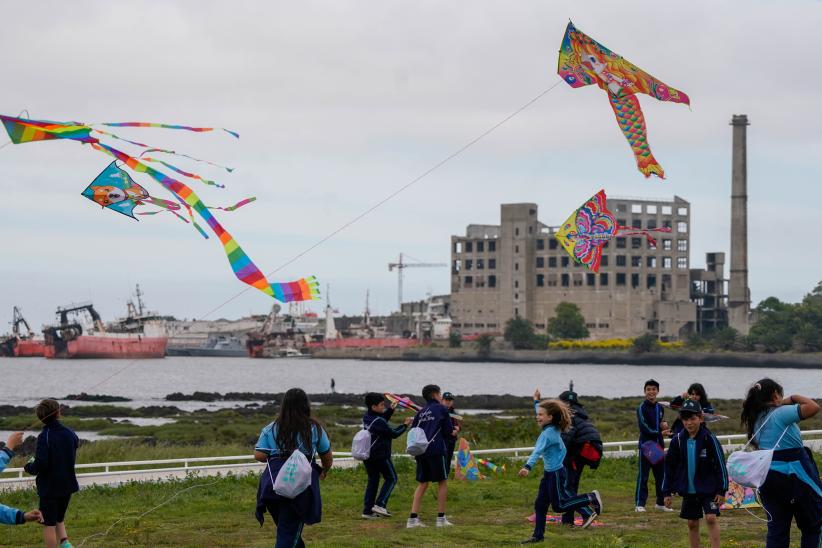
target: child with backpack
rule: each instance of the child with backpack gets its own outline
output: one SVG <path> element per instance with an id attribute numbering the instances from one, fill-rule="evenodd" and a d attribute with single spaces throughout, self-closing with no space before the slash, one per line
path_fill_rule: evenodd
<path id="1" fill-rule="evenodd" d="M 666 507 L 671 507 L 672 494 L 676 493 L 683 497 L 680 517 L 688 520 L 689 542 L 692 548 L 700 547 L 699 525 L 704 513 L 712 548 L 720 548 L 720 533 L 718 520 L 719 510 L 728 489 L 728 480 L 723 452 L 719 442 L 702 421 L 702 409 L 698 401 L 687 399 L 682 403 L 679 414 L 684 429 L 672 438 L 665 460 L 665 472 L 663 484 L 664 500 Z"/>
<path id="2" fill-rule="evenodd" d="M 542 429 L 534 450 L 524 466 L 519 472 L 519 477 L 526 477 L 539 458 L 543 459 L 544 471 L 535 502 L 535 524 L 532 536 L 520 544 L 543 543 L 546 523 L 546 517 L 549 505 L 553 506 L 554 510 L 561 513 L 578 511 L 583 517 L 582 528 L 587 528 L 602 511 L 602 500 L 598 491 L 572 496 L 566 488 L 566 473 L 563 463 L 567 451 L 560 435 L 571 426 L 571 414 L 567 405 L 560 400 L 550 399 L 541 401 L 535 398 L 540 392 L 536 390 L 534 404 L 536 412 L 536 420 Z"/>
<path id="3" fill-rule="evenodd" d="M 395 410 L 396 403 L 391 404 L 390 408 L 386 409 L 386 403 L 383 394 L 371 392 L 365 395 L 366 412 L 363 418 L 363 430 L 358 433 L 352 446 L 352 455 L 357 459 L 363 461 L 368 478 L 364 498 L 362 519 L 375 519 L 379 516 L 388 517 L 392 515 L 388 510 L 388 500 L 397 482 L 397 475 L 392 462 L 392 441 L 403 434 L 414 418 L 408 416 L 401 425 L 392 428 L 388 422 Z M 383 479 L 383 484 L 377 495 L 381 475 Z"/>
<path id="4" fill-rule="evenodd" d="M 436 522 L 437 527 L 452 526 L 445 515 L 446 507 L 448 467 L 446 461 L 447 447 L 444 439 L 456 436 L 460 428 L 453 425 L 448 410 L 441 403 L 441 391 L 438 385 L 426 385 L 421 392 L 427 404 L 415 415 L 407 440 L 407 452 L 416 458 L 416 478 L 418 485 L 414 493 L 411 512 L 406 524 L 406 528 L 425 527 L 418 516 L 423 497 L 431 481 L 438 482 L 438 516 Z"/>

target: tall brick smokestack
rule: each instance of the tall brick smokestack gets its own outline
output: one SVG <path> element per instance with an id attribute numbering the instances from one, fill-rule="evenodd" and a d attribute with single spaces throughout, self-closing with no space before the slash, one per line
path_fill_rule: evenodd
<path id="1" fill-rule="evenodd" d="M 730 267 L 730 278 L 728 294 L 729 326 L 746 335 L 749 330 L 750 294 L 748 283 L 747 209 L 747 172 L 746 131 L 749 124 L 747 115 L 733 115 L 730 124 L 733 128 L 732 147 L 732 183 L 731 206 Z"/>

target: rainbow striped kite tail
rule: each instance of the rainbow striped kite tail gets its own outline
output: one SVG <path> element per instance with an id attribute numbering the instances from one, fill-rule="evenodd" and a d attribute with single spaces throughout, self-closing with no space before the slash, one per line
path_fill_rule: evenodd
<path id="1" fill-rule="evenodd" d="M 304 279 L 308 287 L 309 293 L 309 298 L 305 300 L 320 300 L 321 296 L 320 284 L 317 278 L 313 275 Z"/>

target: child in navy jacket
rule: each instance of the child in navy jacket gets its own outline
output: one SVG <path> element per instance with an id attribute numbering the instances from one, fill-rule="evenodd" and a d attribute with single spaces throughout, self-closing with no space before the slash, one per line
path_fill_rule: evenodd
<path id="1" fill-rule="evenodd" d="M 663 483 L 666 507 L 671 507 L 671 494 L 676 493 L 683 497 L 680 517 L 688 520 L 690 547 L 700 547 L 699 528 L 699 520 L 705 515 L 712 548 L 720 548 L 720 536 L 718 520 L 719 510 L 728 489 L 728 479 L 723 451 L 717 439 L 702 422 L 702 410 L 700 404 L 693 400 L 685 400 L 680 409 L 680 416 L 684 429 L 672 438 L 665 460 L 665 477 Z"/>
<path id="2" fill-rule="evenodd" d="M 61 418 L 60 405 L 55 399 L 45 399 L 36 406 L 35 411 L 38 418 L 45 425 L 38 436 L 35 455 L 25 466 L 26 472 L 36 476 L 36 483 L 44 526 L 44 540 L 47 547 L 70 548 L 64 520 L 71 496 L 80 489 L 75 474 L 76 451 L 79 444 L 78 436 L 58 420 Z"/>
<path id="3" fill-rule="evenodd" d="M 659 390 L 659 383 L 653 379 L 649 379 L 644 386 L 645 398 L 637 410 L 637 419 L 639 430 L 639 438 L 638 445 L 639 449 L 637 482 L 635 494 L 636 512 L 646 512 L 645 506 L 648 496 L 648 481 L 650 473 L 653 472 L 655 487 L 655 509 L 663 511 L 673 511 L 664 505 L 662 490 L 662 483 L 664 472 L 664 462 L 651 463 L 642 453 L 641 448 L 644 443 L 652 441 L 664 447 L 663 437 L 669 433 L 667 422 L 663 420 L 664 412 L 663 407 L 656 401 Z"/>
<path id="4" fill-rule="evenodd" d="M 397 475 L 391 459 L 392 453 L 392 441 L 403 434 L 414 418 L 408 416 L 401 425 L 393 428 L 389 425 L 388 421 L 393 414 L 396 404 L 392 404 L 390 408 L 386 409 L 385 400 L 382 394 L 372 392 L 365 395 L 366 412 L 363 418 L 363 426 L 371 433 L 372 443 L 369 458 L 363 461 L 367 474 L 368 480 L 365 492 L 362 518 L 367 519 L 372 519 L 378 516 L 390 517 L 391 513 L 387 510 L 389 497 L 397 482 Z M 383 479 L 383 485 L 377 494 L 381 475 Z"/>

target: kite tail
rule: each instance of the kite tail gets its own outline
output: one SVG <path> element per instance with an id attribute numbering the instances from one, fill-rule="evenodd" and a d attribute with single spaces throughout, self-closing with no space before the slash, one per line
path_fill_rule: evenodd
<path id="1" fill-rule="evenodd" d="M 158 163 L 175 172 L 186 177 L 199 180 L 205 184 L 221 188 L 225 188 L 225 185 L 220 184 L 212 180 L 206 179 L 199 175 L 187 172 L 173 165 L 161 160 L 149 157 L 143 157 L 141 154 L 140 159 L 146 162 Z"/>
<path id="2" fill-rule="evenodd" d="M 175 195 L 180 201 L 185 203 L 190 215 L 192 207 L 208 225 L 220 241 L 236 277 L 245 283 L 283 302 L 311 300 L 319 298 L 319 282 L 313 277 L 305 278 L 292 282 L 271 284 L 230 234 L 221 225 L 192 189 L 183 183 L 147 165 L 136 158 L 102 143 L 92 142 L 91 146 L 116 158 L 135 171 L 147 174 Z"/>
<path id="3" fill-rule="evenodd" d="M 141 122 L 118 122 L 116 123 L 101 123 L 100 125 L 111 127 L 148 127 L 181 130 L 196 132 L 209 132 L 219 130 L 223 131 L 238 139 L 239 135 L 238 133 L 224 128 L 200 127 L 194 127 L 179 125 L 153 123 Z"/>
<path id="4" fill-rule="evenodd" d="M 672 229 L 669 227 L 663 227 L 651 229 L 637 229 L 619 226 L 618 231 L 620 236 L 640 235 L 645 237 L 651 246 L 656 247 L 657 245 L 657 240 L 649 233 L 654 232 L 671 233 Z"/>
<path id="5" fill-rule="evenodd" d="M 643 113 L 638 100 L 635 95 L 622 93 L 617 94 L 608 91 L 609 101 L 615 114 L 618 124 L 628 142 L 635 157 L 638 169 L 647 179 L 652 174 L 664 180 L 664 171 L 654 157 L 647 140 L 647 131 Z"/>

